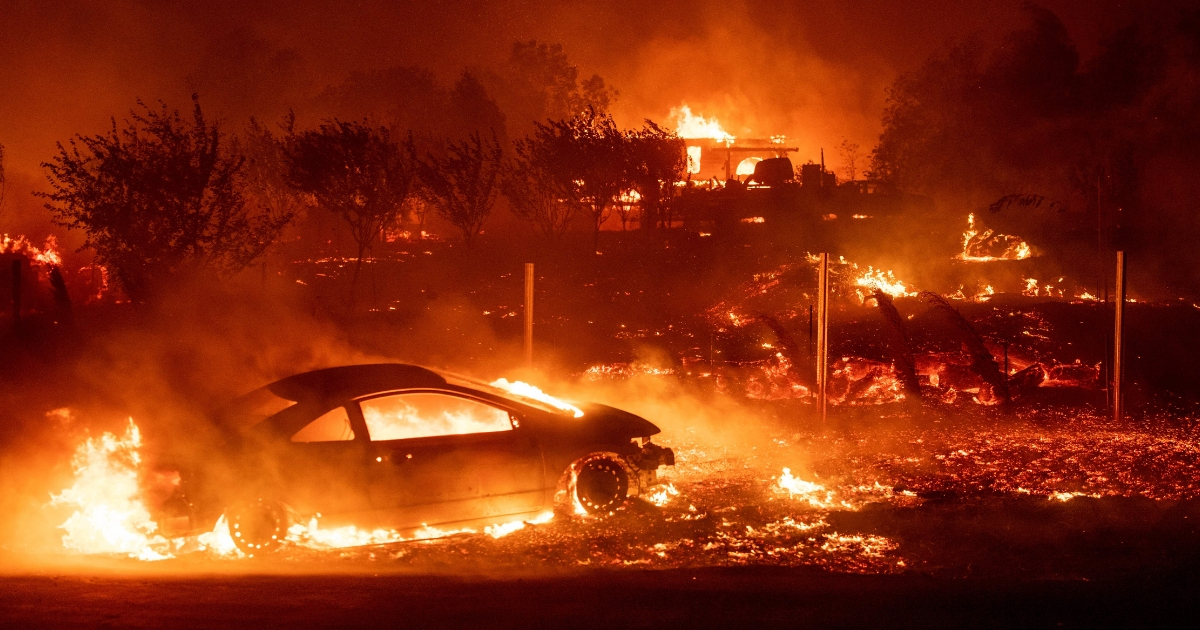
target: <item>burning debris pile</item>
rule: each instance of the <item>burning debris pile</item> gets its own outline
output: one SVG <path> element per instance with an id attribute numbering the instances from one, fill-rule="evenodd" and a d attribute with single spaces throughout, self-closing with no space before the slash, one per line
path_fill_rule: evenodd
<path id="1" fill-rule="evenodd" d="M 101 265 L 93 263 L 74 267 L 66 266 L 55 235 L 48 236 L 40 248 L 25 236 L 0 234 L 0 263 L 7 276 L 8 269 L 13 269 L 8 289 L 13 309 L 19 313 L 32 314 L 49 313 L 60 319 L 69 315 L 72 301 L 91 305 L 102 301 L 110 294 L 108 270 Z"/>
<path id="2" fill-rule="evenodd" d="M 963 247 L 957 258 L 962 261 L 969 262 L 989 262 L 1001 260 L 1024 260 L 1034 256 L 1031 248 L 1019 237 L 996 233 L 993 229 L 979 229 L 976 225 L 974 213 L 968 215 L 968 226 L 963 235 Z"/>
<path id="3" fill-rule="evenodd" d="M 1101 364 L 1088 353 L 1063 356 L 1072 349 L 1052 339 L 1064 313 L 1047 306 L 1056 294 L 1027 294 L 997 292 L 989 285 L 972 298 L 959 291 L 944 295 L 920 291 L 890 270 L 858 265 L 840 257 L 830 263 L 830 293 L 834 308 L 828 398 L 833 405 L 877 405 L 894 403 L 955 404 L 967 401 L 991 406 L 1007 399 L 1030 398 L 1049 387 L 1095 391 L 1103 388 Z M 788 263 L 755 275 L 708 309 L 684 340 L 708 342 L 678 351 L 679 361 L 675 366 L 626 363 L 591 366 L 584 373 L 591 380 L 659 375 L 701 379 L 724 391 L 754 399 L 811 401 L 815 394 L 814 310 L 817 302 L 814 266 L 817 257 L 810 255 L 804 262 Z M 1021 259 L 1019 247 L 997 259 Z M 1086 304 L 1093 297 L 1085 292 L 1079 304 Z"/>

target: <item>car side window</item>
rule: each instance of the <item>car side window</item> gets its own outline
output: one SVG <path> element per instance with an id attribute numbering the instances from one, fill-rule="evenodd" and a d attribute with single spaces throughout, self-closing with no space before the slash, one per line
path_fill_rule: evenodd
<path id="1" fill-rule="evenodd" d="M 291 437 L 291 442 L 304 443 L 350 441 L 354 439 L 354 433 L 345 407 L 339 406 L 315 419 Z"/>
<path id="2" fill-rule="evenodd" d="M 404 393 L 363 400 L 360 404 L 371 441 L 380 441 L 449 435 L 483 433 L 513 430 L 508 412 L 475 400 L 436 393 Z"/>

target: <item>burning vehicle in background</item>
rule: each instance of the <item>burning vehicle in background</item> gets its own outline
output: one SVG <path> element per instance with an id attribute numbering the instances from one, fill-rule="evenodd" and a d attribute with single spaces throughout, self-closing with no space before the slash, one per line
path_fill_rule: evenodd
<path id="1" fill-rule="evenodd" d="M 268 551 L 280 545 L 292 520 L 319 514 L 324 522 L 409 529 L 448 524 L 459 526 L 537 514 L 553 507 L 591 514 L 607 514 L 658 483 L 657 468 L 674 464 L 674 453 L 649 441 L 661 429 L 639 416 L 599 404 L 562 402 L 527 384 L 501 379 L 490 384 L 452 377 L 410 364 L 373 364 L 330 368 L 295 375 L 275 382 L 241 397 L 214 418 L 223 431 L 219 447 L 181 465 L 179 488 L 165 507 L 169 522 L 186 520 L 188 530 L 207 530 L 224 513 L 235 544 L 247 553 Z"/>

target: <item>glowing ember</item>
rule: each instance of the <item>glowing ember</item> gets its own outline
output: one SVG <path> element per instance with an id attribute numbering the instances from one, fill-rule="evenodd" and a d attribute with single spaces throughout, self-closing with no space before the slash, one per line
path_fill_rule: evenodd
<path id="1" fill-rule="evenodd" d="M 674 120 L 676 124 L 676 132 L 679 137 L 686 139 L 712 139 L 728 143 L 734 142 L 735 137 L 725 132 L 718 121 L 714 118 L 706 118 L 693 114 L 690 108 L 686 103 L 677 108 L 673 108 L 669 114 L 669 118 Z"/>
<path id="2" fill-rule="evenodd" d="M 1038 280 L 1034 278 L 1024 278 L 1025 286 L 1022 292 L 1022 294 L 1029 297 L 1037 297 L 1039 291 L 1038 286 Z"/>
<path id="3" fill-rule="evenodd" d="M 987 262 L 999 260 L 1022 260 L 1032 257 L 1032 252 L 1029 246 L 1019 237 L 995 233 L 993 229 L 986 229 L 981 232 L 976 226 L 973 214 L 968 214 L 968 227 L 963 236 L 963 249 L 956 259 L 971 262 Z"/>
<path id="4" fill-rule="evenodd" d="M 659 487 L 645 497 L 645 500 L 659 507 L 664 507 L 670 502 L 672 498 L 679 495 L 679 492 L 672 483 Z"/>
<path id="5" fill-rule="evenodd" d="M 831 369 L 828 392 L 830 403 L 838 405 L 877 405 L 898 402 L 905 399 L 902 386 L 896 375 L 894 365 L 859 357 L 843 357 L 831 364 Z"/>
<path id="6" fill-rule="evenodd" d="M 583 411 L 573 405 L 549 395 L 535 386 L 519 381 L 511 382 L 504 378 L 500 378 L 490 384 L 517 396 L 541 402 L 563 411 L 572 413 L 574 417 L 578 418 L 584 415 Z"/>
<path id="7" fill-rule="evenodd" d="M 592 366 L 583 372 L 583 376 L 586 380 L 593 381 L 608 379 L 625 379 L 637 376 L 668 376 L 676 373 L 674 369 L 657 367 L 644 362 L 635 362 L 631 363 L 620 363 L 604 364 Z"/>
<path id="8" fill-rule="evenodd" d="M 756 216 L 754 217 L 748 217 L 740 219 L 740 223 L 753 224 L 758 224 L 765 223 L 765 218 L 760 216 Z"/>
<path id="9" fill-rule="evenodd" d="M 138 480 L 141 461 L 139 450 L 142 444 L 140 431 L 131 418 L 123 436 L 105 432 L 100 438 L 90 438 L 77 449 L 72 462 L 75 478 L 73 485 L 51 499 L 51 505 L 66 505 L 78 508 L 60 527 L 67 532 L 62 538 L 65 549 L 88 554 L 121 554 L 142 560 L 160 560 L 172 557 L 167 551 L 168 541 L 162 536 L 155 533 L 158 529 L 142 499 Z"/>

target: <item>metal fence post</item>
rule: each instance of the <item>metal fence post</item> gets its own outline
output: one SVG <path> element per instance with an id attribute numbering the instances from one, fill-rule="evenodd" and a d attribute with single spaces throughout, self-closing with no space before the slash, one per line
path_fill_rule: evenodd
<path id="1" fill-rule="evenodd" d="M 534 289 L 534 263 L 525 263 L 524 268 L 525 272 L 524 295 L 524 355 L 527 366 L 532 366 L 533 360 L 533 311 Z"/>
<path id="2" fill-rule="evenodd" d="M 1114 319 L 1114 339 L 1112 381 L 1112 390 L 1113 417 L 1116 422 L 1121 421 L 1123 413 L 1122 381 L 1123 371 L 1123 332 L 1126 291 L 1126 263 L 1124 251 L 1118 251 L 1117 254 L 1115 314 Z"/>

